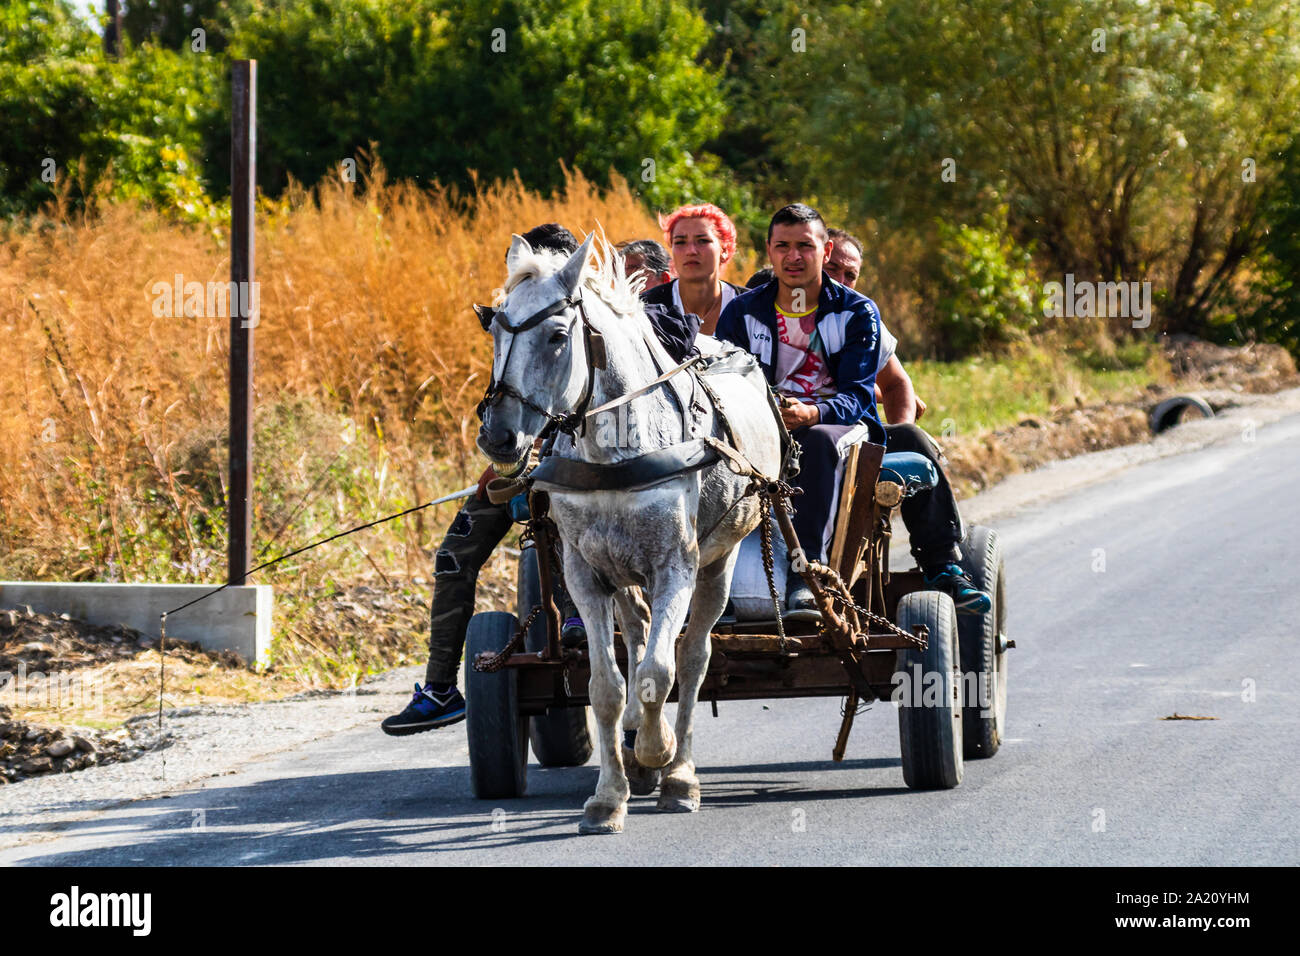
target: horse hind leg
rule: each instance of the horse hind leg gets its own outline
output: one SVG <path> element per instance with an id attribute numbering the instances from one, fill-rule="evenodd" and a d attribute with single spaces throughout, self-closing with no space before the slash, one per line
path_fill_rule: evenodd
<path id="1" fill-rule="evenodd" d="M 659 785 L 662 771 L 644 767 L 637 761 L 634 750 L 635 734 L 643 718 L 643 706 L 640 698 L 635 692 L 635 681 L 628 681 L 627 703 L 622 720 L 623 742 L 621 752 L 624 769 L 632 795 L 643 796 L 653 794 Z M 615 592 L 615 612 L 627 650 L 629 674 L 634 674 L 644 657 L 651 611 L 641 595 L 640 589 L 626 588 Z"/>
<path id="2" fill-rule="evenodd" d="M 678 700 L 675 730 L 677 751 L 663 778 L 657 809 L 666 812 L 696 812 L 700 805 L 700 787 L 693 756 L 693 717 L 699 691 L 706 674 L 711 653 L 711 630 L 725 607 L 737 552 L 733 551 L 727 558 L 700 572 L 692 601 L 690 619 L 678 651 Z"/>

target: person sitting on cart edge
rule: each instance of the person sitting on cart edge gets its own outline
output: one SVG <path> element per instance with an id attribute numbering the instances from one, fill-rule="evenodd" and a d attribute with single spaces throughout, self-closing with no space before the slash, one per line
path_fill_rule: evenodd
<path id="1" fill-rule="evenodd" d="M 942 562 L 948 542 L 960 542 L 963 536 L 960 514 L 938 447 L 930 435 L 915 423 L 926 411 L 926 405 L 915 392 L 910 378 L 896 354 L 897 340 L 880 321 L 881 345 L 876 384 L 877 399 L 886 416 L 887 449 L 892 452 L 913 451 L 932 461 L 938 478 L 936 486 L 926 493 L 909 496 L 901 503 L 900 510 L 917 554 L 933 553 L 937 559 L 927 562 L 918 557 L 921 567 Z M 842 229 L 830 229 L 828 234 L 834 245 L 825 265 L 825 274 L 850 289 L 855 290 L 862 263 L 863 247 L 858 239 Z M 981 591 L 958 599 L 966 611 L 979 612 L 985 607 Z"/>
<path id="2" fill-rule="evenodd" d="M 793 482 L 803 493 L 794 500 L 793 524 L 807 559 L 825 562 L 840 438 L 860 423 L 867 424 L 871 441 L 890 447 L 890 438 L 875 412 L 875 385 L 881 346 L 879 310 L 874 302 L 824 275 L 825 260 L 833 248 L 820 213 L 805 204 L 790 204 L 777 212 L 769 224 L 767 250 L 776 278 L 733 299 L 720 316 L 715 335 L 755 354 L 770 383 L 784 395 L 782 417 L 801 448 L 800 472 Z M 950 592 L 959 610 L 977 614 L 989 608 L 991 599 L 973 585 L 959 566 L 960 519 L 954 514 L 943 514 L 942 502 L 932 489 L 913 496 L 919 527 L 910 529 L 914 554 L 929 587 Z M 787 608 L 792 611 L 815 609 L 815 598 L 801 576 L 792 572 L 787 579 Z M 913 448 L 900 431 L 898 444 Z"/>
<path id="3" fill-rule="evenodd" d="M 474 610 L 477 577 L 483 565 L 514 524 L 508 504 L 494 505 L 486 498 L 485 485 L 497 475 L 490 465 L 480 478 L 478 490 L 457 513 L 435 555 L 435 583 L 431 602 L 429 648 L 424 685 L 416 684 L 413 698 L 403 711 L 384 720 L 380 727 L 389 735 L 404 736 L 454 724 L 466 718 L 466 702 L 456 683 L 469 621 Z M 647 306 L 647 315 L 665 347 L 682 361 L 692 345 L 700 320 L 671 307 Z M 534 248 L 570 257 L 580 245 L 568 229 L 556 223 L 547 223 L 523 233 L 523 238 Z M 565 618 L 562 636 L 567 644 L 585 641 L 585 628 L 567 594 L 563 595 L 561 611 Z"/>

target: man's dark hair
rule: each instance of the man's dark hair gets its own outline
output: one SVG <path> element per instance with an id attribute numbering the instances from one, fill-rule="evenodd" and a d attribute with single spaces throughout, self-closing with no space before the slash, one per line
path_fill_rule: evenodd
<path id="1" fill-rule="evenodd" d="M 766 284 L 775 278 L 774 270 L 769 266 L 762 269 L 755 273 L 746 281 L 746 289 L 753 289 Z"/>
<path id="2" fill-rule="evenodd" d="M 578 250 L 580 244 L 569 230 L 557 223 L 546 223 L 537 226 L 522 234 L 522 238 L 526 240 L 531 248 L 535 251 L 545 250 L 565 255 L 571 255 Z"/>
<path id="3" fill-rule="evenodd" d="M 859 239 L 845 230 L 837 228 L 828 230 L 828 238 L 837 245 L 847 244 L 854 246 L 857 250 L 860 256 L 864 256 L 864 245 Z"/>
<path id="4" fill-rule="evenodd" d="M 671 259 L 666 249 L 657 241 L 650 239 L 639 239 L 620 243 L 617 247 L 624 257 L 636 256 L 640 257 L 644 268 L 657 275 L 671 271 Z"/>
<path id="5" fill-rule="evenodd" d="M 770 243 L 774 227 L 778 225 L 814 222 L 820 225 L 820 231 L 824 241 L 827 236 L 827 230 L 824 220 L 818 211 L 802 203 L 796 203 L 788 205 L 777 211 L 770 221 L 766 239 Z"/>

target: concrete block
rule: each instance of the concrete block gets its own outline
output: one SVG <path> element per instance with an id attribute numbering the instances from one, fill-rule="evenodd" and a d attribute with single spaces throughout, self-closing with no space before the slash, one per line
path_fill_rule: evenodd
<path id="1" fill-rule="evenodd" d="M 97 625 L 125 625 L 153 638 L 159 635 L 160 615 L 214 590 L 210 585 L 122 583 L 79 583 L 0 581 L 0 608 L 14 608 L 25 605 L 41 613 L 63 614 Z M 268 662 L 272 633 L 272 588 L 268 585 L 245 585 L 228 588 L 167 618 L 167 637 L 197 643 L 207 650 L 228 650 L 261 667 Z"/>

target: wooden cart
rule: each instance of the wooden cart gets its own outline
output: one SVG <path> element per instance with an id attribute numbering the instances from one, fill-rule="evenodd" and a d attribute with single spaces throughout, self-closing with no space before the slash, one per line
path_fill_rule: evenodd
<path id="1" fill-rule="evenodd" d="M 1004 566 L 996 531 L 972 527 L 962 543 L 963 565 L 974 583 L 993 597 L 992 609 L 983 615 L 957 615 L 948 594 L 925 590 L 921 572 L 889 570 L 890 515 L 908 490 L 908 477 L 881 445 L 855 445 L 846 463 L 829 565 L 811 568 L 824 612 L 820 621 L 770 619 L 715 626 L 711 660 L 699 697 L 700 702 L 797 697 L 846 697 L 832 757 L 840 761 L 860 702 L 897 700 L 902 763 L 906 785 L 918 789 L 954 788 L 961 782 L 965 758 L 991 757 L 1000 747 L 1006 708 L 1007 673 Z M 544 491 L 529 496 L 532 516 L 518 571 L 518 615 L 493 611 L 472 616 L 467 635 L 467 729 L 473 790 L 477 797 L 497 799 L 524 795 L 529 744 L 542 766 L 578 766 L 591 757 L 594 732 L 588 697 L 589 667 L 585 647 L 562 648 L 553 580 L 558 561 L 538 561 L 539 554 L 555 554 Z M 510 655 L 500 654 L 518 636 L 520 620 L 528 624 Z M 626 649 L 617 641 L 620 666 L 626 677 Z M 787 517 L 778 507 L 789 541 L 794 539 Z"/>

